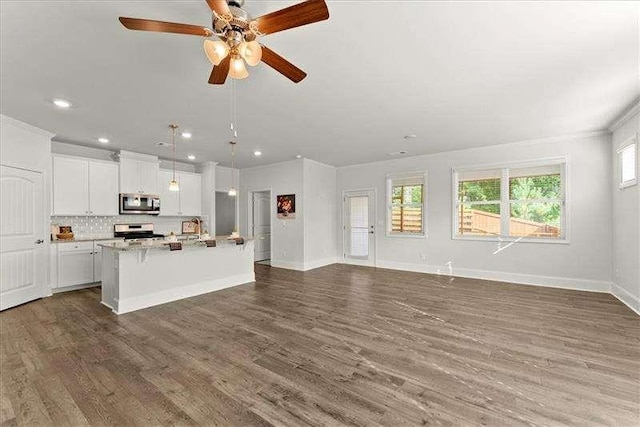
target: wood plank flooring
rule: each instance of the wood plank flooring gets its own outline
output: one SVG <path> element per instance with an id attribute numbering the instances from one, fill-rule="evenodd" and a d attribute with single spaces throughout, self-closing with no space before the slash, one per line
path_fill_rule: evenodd
<path id="1" fill-rule="evenodd" d="M 99 288 L 59 294 L 0 313 L 1 351 L 0 416 L 1 425 L 141 425 L 219 425 L 223 426 L 304 425 L 601 425 L 640 426 L 640 318 L 610 295 L 339 265 L 334 265 L 303 273 L 256 265 L 257 282 L 120 316 L 99 305 Z"/>

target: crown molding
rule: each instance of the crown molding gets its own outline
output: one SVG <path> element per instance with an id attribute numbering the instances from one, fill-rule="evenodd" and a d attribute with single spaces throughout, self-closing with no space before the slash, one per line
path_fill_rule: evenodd
<path id="1" fill-rule="evenodd" d="M 638 98 L 618 117 L 617 117 L 609 127 L 609 131 L 613 132 L 619 128 L 636 114 L 640 113 L 640 98 Z"/>
<path id="2" fill-rule="evenodd" d="M 4 124 L 9 124 L 27 131 L 39 134 L 50 139 L 52 139 L 56 134 L 32 125 L 8 116 L 0 114 L 0 121 Z"/>

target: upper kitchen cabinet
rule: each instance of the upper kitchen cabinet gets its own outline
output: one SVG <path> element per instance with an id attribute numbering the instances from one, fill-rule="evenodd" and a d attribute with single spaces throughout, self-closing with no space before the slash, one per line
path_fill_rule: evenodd
<path id="1" fill-rule="evenodd" d="M 169 191 L 169 183 L 173 178 L 172 171 L 160 170 L 159 173 L 160 216 L 180 216 L 180 205 L 179 192 Z M 179 175 L 176 173 L 176 180 L 179 180 Z"/>
<path id="2" fill-rule="evenodd" d="M 173 171 L 161 170 L 159 174 L 160 178 L 160 216 L 200 216 L 202 213 L 201 205 L 202 207 L 202 180 L 200 174 L 177 171 L 175 175 L 179 185 L 179 192 L 168 191 L 169 183 L 173 178 Z"/>
<path id="3" fill-rule="evenodd" d="M 158 178 L 159 168 L 157 156 L 152 156 L 124 151 L 120 151 L 120 193 L 131 194 L 143 194 L 158 195 L 159 193 Z"/>
<path id="4" fill-rule="evenodd" d="M 180 172 L 179 176 L 180 192 L 180 213 L 184 216 L 200 216 L 202 213 L 202 182 L 201 175 L 193 173 Z"/>
<path id="5" fill-rule="evenodd" d="M 112 216 L 118 215 L 118 167 L 117 163 L 62 156 L 53 156 L 53 204 L 52 211 L 53 215 L 79 215 Z"/>

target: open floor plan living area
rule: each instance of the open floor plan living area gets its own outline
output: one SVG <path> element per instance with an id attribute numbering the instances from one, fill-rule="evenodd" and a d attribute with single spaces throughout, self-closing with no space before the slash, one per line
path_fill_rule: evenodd
<path id="1" fill-rule="evenodd" d="M 486 1 L 216 0 L 170 1 L 0 0 L 0 426 L 640 426 L 640 187 L 638 183 L 638 146 L 640 135 L 640 1 Z"/>

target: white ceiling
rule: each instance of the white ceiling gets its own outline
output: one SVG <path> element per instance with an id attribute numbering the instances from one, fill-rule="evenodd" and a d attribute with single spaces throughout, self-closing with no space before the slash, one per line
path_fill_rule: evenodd
<path id="1" fill-rule="evenodd" d="M 297 154 L 336 166 L 386 159 L 389 152 L 405 150 L 414 155 L 604 129 L 640 94 L 638 8 L 638 2 L 512 2 L 329 1 L 330 20 L 266 37 L 262 41 L 310 74 L 298 86 L 264 65 L 250 69 L 250 78 L 238 82 L 239 166 L 246 167 L 291 159 Z M 126 149 L 169 157 L 171 152 L 154 144 L 169 139 L 168 124 L 174 121 L 195 134 L 193 140 L 179 144 L 178 156 L 194 153 L 200 160 L 229 161 L 230 84 L 217 88 L 206 83 L 211 68 L 203 52 L 201 37 L 127 31 L 116 21 L 119 15 L 209 25 L 209 9 L 204 1 L 1 1 L 1 67 L 2 113 L 56 133 L 58 140 L 104 148 L 95 139 L 103 135 L 111 138 L 110 149 Z M 255 16 L 296 3 L 291 1 L 247 1 L 245 8 Z M 49 100 L 60 97 L 72 101 L 73 108 L 64 111 L 53 107 Z M 251 154 L 256 147 L 265 153 L 259 160 Z M 418 134 L 417 139 L 403 140 L 405 134 Z"/>

